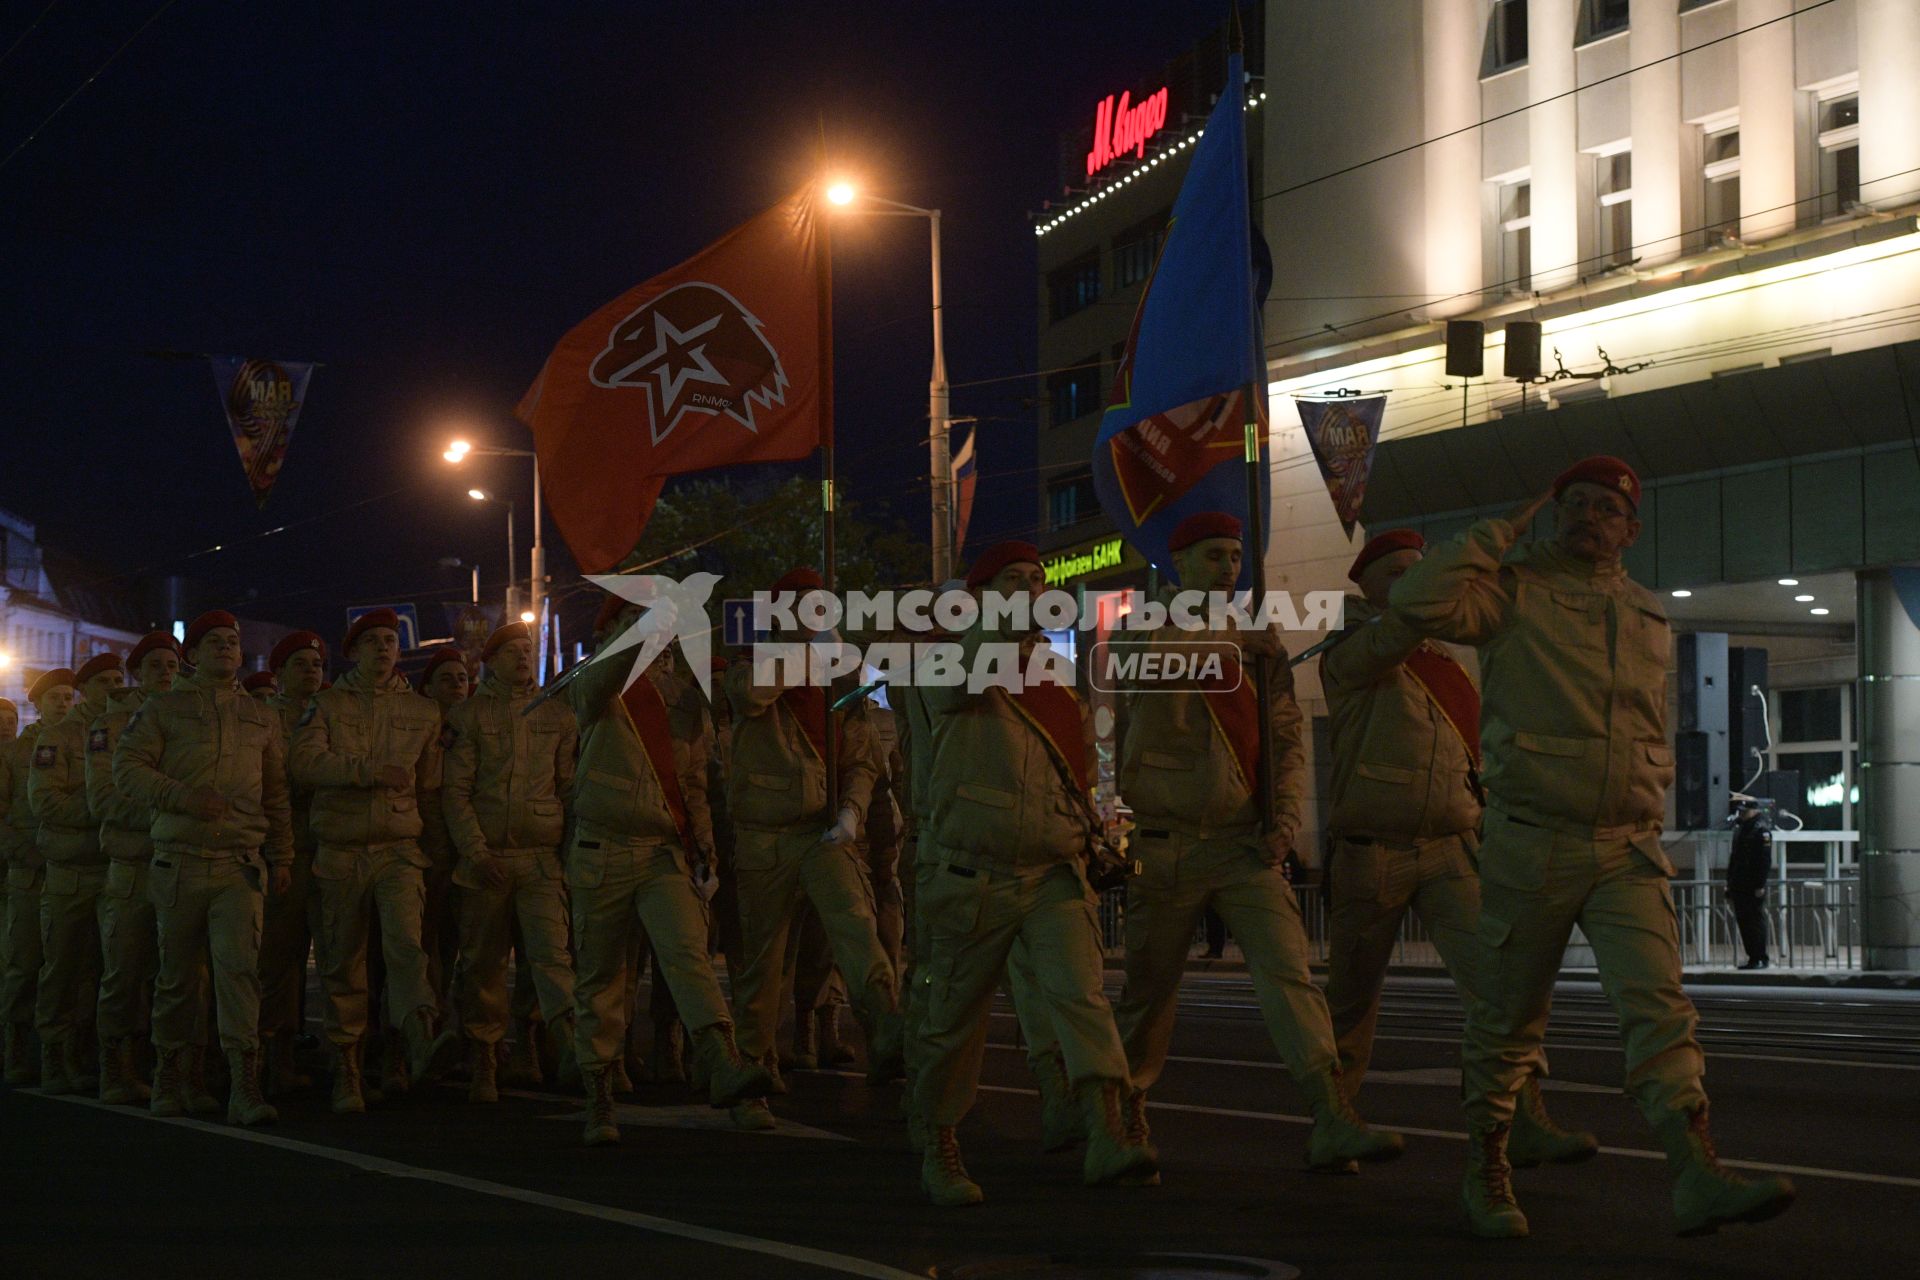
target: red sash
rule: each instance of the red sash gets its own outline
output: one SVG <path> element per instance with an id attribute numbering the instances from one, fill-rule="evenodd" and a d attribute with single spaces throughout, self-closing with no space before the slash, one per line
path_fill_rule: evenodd
<path id="1" fill-rule="evenodd" d="M 1257 691 L 1250 676 L 1244 672 L 1237 657 L 1226 655 L 1220 676 L 1202 679 L 1203 700 L 1215 727 L 1227 745 L 1243 786 L 1250 795 L 1256 795 L 1261 772 L 1260 732 Z"/>
<path id="2" fill-rule="evenodd" d="M 1051 750 L 1067 764 L 1083 796 L 1092 785 L 1088 764 L 1083 720 L 1077 700 L 1066 687 L 1055 684 L 1038 684 L 1025 687 L 1009 699 L 1013 707 L 1035 730 Z"/>
<path id="3" fill-rule="evenodd" d="M 1423 643 L 1405 660 L 1404 667 L 1459 736 L 1474 770 L 1480 769 L 1480 695 L 1471 678 L 1463 667 L 1449 655 L 1427 643 Z"/>
<path id="4" fill-rule="evenodd" d="M 651 681 L 642 675 L 622 693 L 621 700 L 631 719 L 660 788 L 672 821 L 689 853 L 694 851 L 690 819 L 678 779 L 673 750 L 673 737 L 664 700 Z"/>
<path id="5" fill-rule="evenodd" d="M 780 700 L 793 715 L 802 730 L 803 736 L 817 758 L 825 762 L 826 725 L 828 712 L 826 690 L 817 686 L 802 686 L 783 691 Z M 836 718 L 835 725 L 836 731 L 837 767 L 845 767 L 844 720 Z"/>

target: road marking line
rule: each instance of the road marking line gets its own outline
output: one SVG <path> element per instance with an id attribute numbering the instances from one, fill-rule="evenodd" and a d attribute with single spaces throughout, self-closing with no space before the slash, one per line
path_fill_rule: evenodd
<path id="1" fill-rule="evenodd" d="M 1724 1166 L 1755 1171 L 1920 1189 L 1920 1178 L 1734 1159 L 1722 1157 L 1719 1162 Z M 1311 1117 L 1252 1110 L 1213 1107 L 1204 1105 L 1149 1101 L 1148 1109 L 1309 1126 L 1314 1123 Z M 1401 1134 L 1464 1142 L 1470 1139 L 1465 1132 L 1383 1123 L 1380 1128 Z M 1664 1152 L 1601 1145 L 1600 1153 L 1630 1158 L 1665 1161 Z M 1036 1089 L 981 1084 L 980 1091 L 1023 1095 L 1037 1097 Z"/>
<path id="2" fill-rule="evenodd" d="M 812 1127 L 781 1117 L 774 1129 L 756 1132 L 744 1130 L 735 1124 L 728 1109 L 715 1109 L 703 1104 L 648 1106 L 620 1103 L 615 1106 L 617 1122 L 623 1126 L 655 1127 L 735 1133 L 754 1132 L 754 1136 L 764 1136 L 854 1142 L 852 1137 Z M 559 1103 L 569 1109 L 542 1117 L 547 1120 L 583 1123 L 589 1113 L 574 1100 L 559 1095 L 509 1089 L 502 1094 L 538 1101 Z"/>
<path id="3" fill-rule="evenodd" d="M 531 1190 L 253 1130 L 187 1118 L 161 1118 L 139 1110 L 72 1095 L 59 1095 L 51 1100 L 92 1108 L 125 1117 L 139 1118 L 338 1162 L 369 1172 L 441 1185 L 724 1248 L 760 1254 L 871 1280 L 925 1280 L 923 1275 L 860 1258 L 741 1234 Z M 34 1091 L 15 1091 L 20 1096 L 45 1096 Z"/>

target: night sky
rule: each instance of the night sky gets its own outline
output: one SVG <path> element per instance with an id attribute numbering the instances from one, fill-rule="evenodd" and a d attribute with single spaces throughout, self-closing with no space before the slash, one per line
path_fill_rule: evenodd
<path id="1" fill-rule="evenodd" d="M 524 564 L 530 474 L 524 462 L 442 463 L 438 453 L 457 426 L 475 442 L 531 447 L 510 411 L 559 335 L 599 304 L 675 263 L 808 179 L 822 115 L 832 158 L 879 195 L 945 210 L 948 370 L 956 384 L 1034 369 L 1034 241 L 1027 215 L 1055 190 L 1057 134 L 1089 117 L 1097 97 L 1142 80 L 1221 20 L 1222 4 L 348 4 L 176 0 L 100 71 L 161 3 L 7 0 L 1 7 L 0 152 L 10 152 L 93 73 L 99 78 L 1 168 L 0 506 L 38 522 L 41 540 L 131 579 L 180 572 L 207 581 L 243 614 L 337 632 L 346 603 L 401 599 L 428 602 L 464 593 L 467 573 L 440 565 L 443 556 L 479 563 L 488 599 L 503 585 L 504 517 L 463 496 L 469 482 L 519 494 Z M 836 223 L 837 434 L 846 493 L 868 513 L 926 530 L 925 398 L 929 353 L 926 223 L 915 218 Z M 320 360 L 280 481 L 263 513 L 248 494 L 206 362 L 155 359 L 154 350 Z M 952 412 L 982 416 L 981 484 L 971 540 L 1031 534 L 1035 511 L 1032 382 L 955 389 Z M 575 570 L 549 524 L 551 571 L 562 582 Z"/>

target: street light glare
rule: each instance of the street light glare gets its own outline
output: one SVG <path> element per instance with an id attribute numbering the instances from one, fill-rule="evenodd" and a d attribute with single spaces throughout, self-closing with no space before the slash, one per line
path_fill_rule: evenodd
<path id="1" fill-rule="evenodd" d="M 489 495 L 485 491 L 478 488 L 470 488 L 467 492 L 467 496 L 476 501 L 486 501 Z"/>
<path id="2" fill-rule="evenodd" d="M 856 191 L 852 184 L 843 180 L 833 182 L 828 187 L 826 193 L 828 199 L 831 203 L 843 206 L 848 205 L 855 199 Z"/>
<path id="3" fill-rule="evenodd" d="M 463 461 L 466 455 L 471 452 L 471 443 L 463 439 L 456 439 L 450 443 L 443 456 L 447 461 L 455 463 Z"/>
<path id="4" fill-rule="evenodd" d="M 530 611 L 523 611 L 520 615 L 520 621 L 529 624 L 533 623 L 536 619 L 534 613 Z"/>

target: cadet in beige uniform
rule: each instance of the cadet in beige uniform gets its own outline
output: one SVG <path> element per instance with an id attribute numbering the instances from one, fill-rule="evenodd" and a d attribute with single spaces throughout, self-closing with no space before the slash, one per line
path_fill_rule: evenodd
<path id="1" fill-rule="evenodd" d="M 1480 895 L 1474 857 L 1479 845 L 1479 694 L 1471 676 L 1440 644 L 1423 640 L 1387 610 L 1389 588 L 1426 546 L 1417 532 L 1393 529 L 1368 541 L 1348 573 L 1365 596 L 1346 600 L 1347 632 L 1321 659 L 1321 675 L 1329 709 L 1333 755 L 1329 827 L 1334 841 L 1327 997 L 1339 1052 L 1342 1083 L 1350 1095 L 1357 1093 L 1370 1059 L 1384 981 L 1401 923 L 1410 909 L 1419 917 L 1465 1001 L 1475 1000 L 1481 976 L 1474 967 Z M 1537 1078 L 1530 1077 L 1519 1098 L 1508 1154 L 1515 1167 L 1587 1159 L 1598 1151 L 1594 1135 L 1561 1131 L 1548 1117 Z"/>
<path id="2" fill-rule="evenodd" d="M 313 872 L 321 901 L 320 961 L 327 996 L 326 1033 L 336 1052 L 332 1107 L 337 1114 L 364 1113 L 360 1046 L 368 1028 L 367 937 L 377 924 L 387 973 L 385 1017 L 405 1037 L 412 1083 L 426 1084 L 458 1057 L 458 1038 L 435 1033 L 439 1013 L 421 944 L 426 856 L 420 846 L 419 790 L 438 785 L 441 771 L 440 718 L 437 706 L 414 691 L 395 670 L 399 649 L 399 618 L 390 610 L 375 610 L 358 618 L 348 632 L 342 650 L 357 665 L 331 688 L 318 692 L 295 734 L 291 770 L 294 782 L 313 789 L 311 821 L 317 847 Z"/>
<path id="3" fill-rule="evenodd" d="M 4 825 L 0 827 L 7 867 L 5 975 L 0 975 L 0 1017 L 4 1017 L 6 1032 L 6 1080 L 12 1084 L 29 1084 L 39 1078 L 31 1053 L 37 985 L 43 957 L 40 909 L 45 877 L 44 860 L 37 843 L 38 822 L 32 814 L 28 788 L 42 733 L 65 717 L 76 697 L 74 672 L 64 667 L 43 673 L 28 690 L 39 718 L 7 747 Z"/>
<path id="4" fill-rule="evenodd" d="M 1463 1087 L 1471 1132 L 1464 1204 L 1476 1234 L 1522 1236 L 1528 1230 L 1508 1177 L 1507 1141 L 1516 1096 L 1541 1065 L 1540 1049 L 1565 945 L 1576 923 L 1593 945 L 1604 988 L 1622 1023 L 1627 1089 L 1664 1144 L 1675 1177 L 1674 1206 L 1682 1234 L 1705 1233 L 1728 1221 L 1758 1221 L 1784 1211 L 1795 1193 L 1785 1178 L 1742 1179 L 1719 1165 L 1711 1140 L 1695 1009 L 1683 991 L 1669 861 L 1659 841 L 1674 761 L 1665 723 L 1665 683 L 1672 635 L 1657 598 L 1627 577 L 1620 555 L 1638 536 L 1639 479 L 1624 461 L 1599 456 L 1578 464 L 1555 480 L 1558 534 L 1515 548 L 1519 534 L 1550 497 L 1544 495 L 1505 520 L 1485 520 L 1407 569 L 1391 591 L 1392 607 L 1423 635 L 1480 647 L 1484 699 L 1481 737 L 1488 804 L 1481 857 L 1482 901 L 1478 935 L 1488 978 L 1467 1026 Z"/>
<path id="5" fill-rule="evenodd" d="M 787 938 L 802 900 L 817 909 L 867 1041 L 869 1083 L 897 1079 L 901 1071 L 901 1030 L 893 966 L 878 941 L 872 890 L 853 847 L 870 800 L 877 769 L 863 704 L 832 713 L 827 704 L 837 690 L 755 684 L 753 662 L 741 662 L 728 670 L 725 685 L 735 717 L 727 799 L 735 834 L 735 865 L 746 963 L 733 988 L 743 1054 L 772 1063 Z M 836 733 L 839 810 L 830 815 L 824 749 L 827 732 Z M 821 578 L 809 569 L 790 571 L 772 586 L 773 593 L 817 591 Z"/>
<path id="6" fill-rule="evenodd" d="M 709 918 L 695 882 L 696 864 L 713 856 L 713 836 L 706 792 L 712 728 L 698 700 L 668 702 L 661 692 L 670 650 L 629 684 L 632 659 L 619 654 L 590 661 L 564 690 L 580 728 L 580 757 L 574 796 L 575 828 L 567 862 L 577 957 L 575 1044 L 590 1106 L 584 1138 L 589 1146 L 619 1141 L 614 1105 L 614 1066 L 622 1053 L 638 968 L 633 959 L 635 925 L 645 931 L 681 1018 L 692 1031 L 698 1074 L 705 1076 L 711 1105 L 730 1108 L 765 1095 L 772 1082 L 760 1064 L 743 1060 L 708 953 Z M 618 605 L 602 611 L 603 635 L 615 640 L 634 614 Z"/>
<path id="7" fill-rule="evenodd" d="M 155 630 L 142 638 L 128 656 L 127 665 L 138 687 L 117 692 L 110 707 L 91 723 L 86 744 L 85 785 L 90 814 L 100 823 L 100 845 L 111 861 L 101 901 L 100 924 L 103 967 L 96 1014 L 101 1049 L 100 1100 L 118 1104 L 146 1104 L 152 1096 L 141 1075 L 139 1045 L 150 1038 L 153 991 L 158 962 L 157 920 L 149 889 L 149 867 L 153 854 L 151 809 L 120 794 L 112 777 L 113 753 L 126 726 L 148 697 L 170 691 L 179 673 L 182 652 L 170 633 Z"/>
<path id="8" fill-rule="evenodd" d="M 98 1085 L 97 1060 L 91 1046 L 101 964 L 100 921 L 108 860 L 100 845 L 99 827 L 88 808 L 85 785 L 85 758 L 89 724 L 106 710 L 112 693 L 125 685 L 123 659 L 108 652 L 91 658 L 76 674 L 77 701 L 67 715 L 41 732 L 27 786 L 31 810 L 38 823 L 37 844 L 45 866 L 39 925 L 43 956 L 36 994 L 36 1029 L 41 1042 L 41 1089 L 49 1093 L 92 1092 Z"/>
<path id="9" fill-rule="evenodd" d="M 243 692 L 264 704 L 271 705 L 278 693 L 278 682 L 273 672 L 269 670 L 252 672 L 240 681 L 240 687 Z"/>
<path id="10" fill-rule="evenodd" d="M 1087 1113 L 1088 1144 L 1082 1173 L 1088 1186 L 1155 1181 L 1157 1156 L 1144 1138 L 1129 1134 L 1121 1114 L 1128 1081 L 1127 1058 L 1102 989 L 1102 961 L 1095 902 L 1082 865 L 1095 833 L 1091 804 L 1092 754 L 1084 704 L 1064 685 L 1040 682 L 1012 694 L 998 686 L 971 693 L 966 682 L 928 685 L 919 691 L 931 716 L 930 821 L 922 836 L 917 914 L 927 931 L 927 1008 L 915 1104 L 927 1127 L 921 1185 L 937 1205 L 967 1205 L 984 1199 L 963 1165 L 956 1130 L 976 1096 L 992 997 L 1017 942 L 1025 943 L 1072 1082 Z M 1037 550 L 1029 543 L 1010 542 L 986 550 L 967 576 L 970 589 L 1006 600 L 1020 593 L 1037 599 L 1045 587 Z M 996 646 L 989 656 L 1019 657 L 1023 669 L 1041 636 L 987 628 L 984 614 L 954 644 L 963 668 L 973 671 L 983 645 Z"/>
<path id="11" fill-rule="evenodd" d="M 536 694 L 533 637 L 524 623 L 514 622 L 495 630 L 481 652 L 487 673 L 473 695 L 446 712 L 447 751 L 442 790 L 447 824 L 459 859 L 453 877 L 458 890 L 459 948 L 455 982 L 463 1032 L 471 1044 L 469 1101 L 497 1103 L 496 1047 L 505 1035 L 509 1004 L 508 966 L 512 953 L 512 924 L 518 923 L 543 1014 L 563 1052 L 562 1084 L 571 1075 L 574 972 L 568 949 L 568 908 L 559 853 L 565 822 L 563 800 L 572 790 L 579 737 L 573 718 L 562 704 L 547 702 L 527 711 Z"/>
<path id="12" fill-rule="evenodd" d="M 235 677 L 242 657 L 238 623 L 231 614 L 215 610 L 188 626 L 186 650 L 195 674 L 148 698 L 124 730 L 114 752 L 114 781 L 122 796 L 151 810 L 154 853 L 148 888 L 156 910 L 160 957 L 153 1016 L 158 1064 L 150 1107 L 155 1115 L 180 1115 L 187 1107 L 193 1059 L 202 1051 L 194 1042 L 202 1013 L 209 954 L 220 1040 L 227 1054 L 231 1082 L 227 1113 L 230 1124 L 268 1124 L 278 1117 L 258 1088 L 259 952 L 264 892 L 285 892 L 291 881 L 292 843 L 282 735 L 272 711 L 239 690 Z"/>
<path id="13" fill-rule="evenodd" d="M 1316 1169 L 1347 1171 L 1352 1161 L 1391 1159 L 1404 1149 L 1399 1135 L 1371 1132 L 1353 1111 L 1340 1079 L 1327 1005 L 1311 978 L 1298 903 L 1281 867 L 1300 826 L 1307 782 L 1299 710 L 1284 652 L 1272 632 L 1190 632 L 1169 624 L 1150 636 L 1154 648 L 1219 654 L 1225 641 L 1266 664 L 1271 709 L 1270 745 L 1275 754 L 1272 826 L 1263 831 L 1258 703 L 1251 672 L 1224 669 L 1211 685 L 1188 681 L 1137 688 L 1129 693 L 1119 772 L 1119 790 L 1134 813 L 1136 832 L 1131 849 L 1142 867 L 1127 889 L 1125 990 L 1117 1014 L 1135 1090 L 1128 1101 L 1128 1127 L 1145 1140 L 1145 1095 L 1166 1063 L 1185 958 L 1203 911 L 1211 904 L 1240 943 L 1270 1037 L 1314 1115 L 1306 1159 Z M 1178 524 L 1169 542 L 1181 588 L 1188 591 L 1232 592 L 1241 572 L 1241 522 L 1225 513 L 1199 513 Z"/>
<path id="14" fill-rule="evenodd" d="M 270 1095 L 308 1087 L 313 1081 L 295 1062 L 294 1045 L 300 1032 L 310 948 L 318 909 L 312 874 L 315 845 L 310 823 L 311 788 L 291 784 L 290 791 L 294 856 L 290 890 L 267 900 L 260 951 L 261 1023 Z M 295 729 L 324 682 L 327 652 L 323 638 L 313 631 L 295 631 L 278 641 L 267 662 L 280 689 L 268 702 L 278 719 L 289 754 Z"/>

